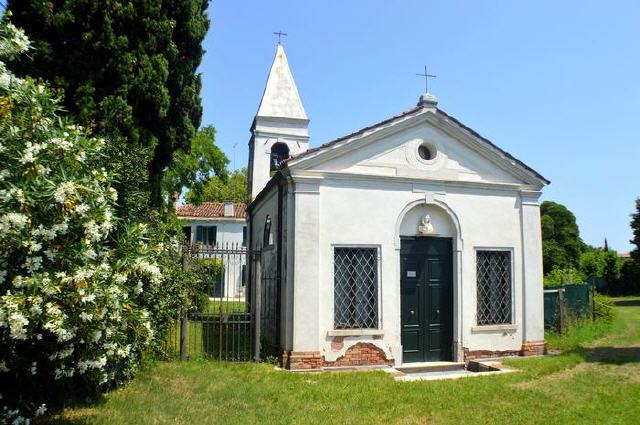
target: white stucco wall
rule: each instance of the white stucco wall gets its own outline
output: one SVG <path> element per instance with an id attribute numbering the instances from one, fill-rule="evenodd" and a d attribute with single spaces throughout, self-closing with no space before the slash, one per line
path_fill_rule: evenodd
<path id="1" fill-rule="evenodd" d="M 221 250 L 228 249 L 242 249 L 243 245 L 243 228 L 247 227 L 247 223 L 244 219 L 228 218 L 217 218 L 213 219 L 195 218 L 182 218 L 183 226 L 187 226 L 191 227 L 191 244 L 196 244 L 196 230 L 197 226 L 216 226 L 216 247 Z M 212 257 L 218 257 L 225 263 L 224 288 L 223 297 L 236 300 L 243 301 L 246 293 L 246 277 L 242 273 L 242 265 L 246 266 L 246 257 L 240 254 L 230 255 L 226 255 L 209 251 L 204 251 L 202 255 L 206 254 Z"/>
<path id="2" fill-rule="evenodd" d="M 191 226 L 191 239 L 190 243 L 195 243 L 196 233 L 196 226 L 216 226 L 217 230 L 216 239 L 217 245 L 234 244 L 242 245 L 243 239 L 243 227 L 247 227 L 247 222 L 242 219 L 233 219 L 225 218 L 213 219 L 191 218 L 183 218 L 183 226 Z"/>
<path id="3" fill-rule="evenodd" d="M 527 228 L 522 232 L 521 196 L 518 191 L 468 189 L 452 185 L 443 192 L 442 185 L 432 186 L 425 184 L 418 188 L 412 184 L 376 181 L 372 182 L 325 179 L 322 184 L 316 186 L 304 183 L 304 192 L 296 197 L 296 218 L 302 218 L 295 230 L 309 233 L 304 239 L 304 247 L 296 247 L 293 351 L 319 351 L 331 362 L 356 342 L 372 342 L 385 350 L 389 356 L 401 362 L 400 307 L 399 235 L 415 235 L 420 218 L 427 212 L 431 215 L 436 235 L 454 238 L 454 347 L 458 349 L 502 351 L 520 349 L 526 334 L 525 330 L 531 328 L 528 340 L 544 338 L 540 334 L 542 319 L 540 308 L 529 308 L 528 328 L 523 321 L 523 289 L 525 273 L 523 266 L 523 237 L 536 237 L 535 212 L 526 224 Z M 345 337 L 343 350 L 334 351 L 331 347 L 333 324 L 333 245 L 369 245 L 379 247 L 380 264 L 379 311 L 382 335 Z M 476 327 L 476 249 L 480 248 L 503 249 L 512 251 L 513 326 Z M 533 262 L 528 273 L 531 278 L 532 293 L 543 292 L 535 255 L 530 254 Z M 536 209 L 535 202 L 529 199 L 527 208 Z M 532 298 L 532 302 L 541 304 L 541 298 Z M 312 235 L 318 235 L 317 242 Z"/>

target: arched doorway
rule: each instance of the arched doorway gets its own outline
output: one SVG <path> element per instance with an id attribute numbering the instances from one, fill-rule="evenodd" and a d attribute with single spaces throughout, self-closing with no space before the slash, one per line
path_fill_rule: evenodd
<path id="1" fill-rule="evenodd" d="M 452 361 L 455 357 L 453 350 L 454 320 L 454 264 L 453 251 L 456 229 L 446 211 L 436 205 L 419 204 L 408 209 L 402 218 L 399 228 L 400 246 L 400 293 L 401 337 L 403 363 L 434 361 Z"/>

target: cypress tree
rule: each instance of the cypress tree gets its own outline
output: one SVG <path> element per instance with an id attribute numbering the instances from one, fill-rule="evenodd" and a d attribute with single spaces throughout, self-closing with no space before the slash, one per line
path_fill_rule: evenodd
<path id="1" fill-rule="evenodd" d="M 159 208 L 162 204 L 161 184 L 163 172 L 178 149 L 188 152 L 192 138 L 200 124 L 202 112 L 200 93 L 202 79 L 196 72 L 204 52 L 201 45 L 210 24 L 206 12 L 209 0 L 176 0 L 168 1 L 146 0 L 9 0 L 7 6 L 16 25 L 25 29 L 34 46 L 30 59 L 22 59 L 12 65 L 16 73 L 42 78 L 61 90 L 65 108 L 80 122 L 87 123 L 97 133 L 108 137 L 106 168 L 119 173 L 120 207 L 131 216 L 142 216 L 150 207 Z"/>
<path id="2" fill-rule="evenodd" d="M 635 202 L 636 210 L 631 216 L 632 219 L 630 224 L 632 231 L 633 235 L 633 239 L 629 241 L 636 247 L 631 251 L 631 256 L 636 263 L 640 266 L 640 197 Z"/>

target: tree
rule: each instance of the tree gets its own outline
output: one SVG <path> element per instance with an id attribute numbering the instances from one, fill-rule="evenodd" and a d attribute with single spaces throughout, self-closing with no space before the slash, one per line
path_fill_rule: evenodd
<path id="1" fill-rule="evenodd" d="M 609 250 L 610 251 L 605 251 L 603 272 L 603 276 L 607 283 L 607 288 L 614 288 L 620 277 L 621 263 L 616 252 Z"/>
<path id="2" fill-rule="evenodd" d="M 631 216 L 632 218 L 630 225 L 633 233 L 633 238 L 630 242 L 635 245 L 635 247 L 630 254 L 632 258 L 636 263 L 640 265 L 640 198 L 637 198 L 635 202 L 636 210 Z"/>
<path id="3" fill-rule="evenodd" d="M 169 195 L 170 203 L 174 193 L 180 194 L 186 188 L 193 199 L 197 200 L 202 197 L 205 187 L 213 173 L 220 182 L 225 182 L 229 179 L 226 167 L 229 161 L 225 154 L 215 145 L 215 130 L 213 126 L 206 126 L 199 130 L 192 140 L 190 152 L 186 153 L 182 151 L 176 152 L 169 167 L 165 173 L 163 181 L 163 190 Z"/>
<path id="4" fill-rule="evenodd" d="M 118 183 L 120 209 L 132 215 L 143 215 L 150 206 L 158 208 L 162 204 L 161 181 L 164 169 L 170 164 L 176 150 L 188 151 L 202 115 L 200 94 L 201 78 L 196 72 L 203 54 L 201 44 L 210 24 L 206 13 L 209 0 L 178 0 L 161 2 L 152 0 L 66 0 L 52 1 L 30 0 L 9 0 L 7 8 L 13 15 L 14 22 L 28 32 L 35 48 L 30 58 L 17 60 L 14 64 L 16 74 L 43 78 L 64 92 L 64 106 L 78 121 L 91 123 L 92 130 L 108 137 L 109 143 L 106 148 L 108 170 L 117 172 L 122 178 Z"/>
<path id="5" fill-rule="evenodd" d="M 247 167 L 233 172 L 226 183 L 220 177 L 216 176 L 211 178 L 205 185 L 201 194 L 191 191 L 186 196 L 188 202 L 197 204 L 201 202 L 208 201 L 220 202 L 224 201 L 245 202 L 249 201 L 247 190 Z"/>
<path id="6" fill-rule="evenodd" d="M 606 260 L 606 252 L 603 250 L 598 248 L 588 247 L 580 256 L 579 266 L 580 264 L 580 271 L 588 277 L 603 277 Z"/>
<path id="7" fill-rule="evenodd" d="M 580 254 L 585 250 L 585 244 L 580 238 L 579 231 L 574 214 L 561 204 L 549 201 L 544 201 L 541 206 L 541 222 L 543 249 L 543 268 L 545 274 L 549 273 L 554 267 L 567 268 L 577 268 L 579 264 L 579 260 Z"/>

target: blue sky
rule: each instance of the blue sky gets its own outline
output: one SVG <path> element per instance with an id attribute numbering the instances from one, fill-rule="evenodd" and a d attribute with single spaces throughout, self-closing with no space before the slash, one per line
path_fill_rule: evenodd
<path id="1" fill-rule="evenodd" d="M 606 236 L 612 249 L 629 251 L 631 234 L 629 223 L 635 198 L 640 196 L 640 146 L 637 126 L 640 116 L 640 1 L 549 1 L 523 2 L 503 1 L 316 1 L 214 1 L 210 9 L 212 27 L 205 41 L 206 54 L 201 67 L 203 83 L 204 124 L 213 124 L 217 130 L 217 141 L 237 168 L 246 165 L 249 128 L 259 103 L 277 40 L 271 33 L 280 30 L 289 33 L 283 43 L 307 113 L 310 118 L 311 146 L 315 146 L 413 107 L 424 90 L 424 81 L 414 75 L 427 63 L 437 78 L 430 82 L 430 89 L 438 98 L 440 107 L 540 172 L 553 182 L 544 192 L 544 198 L 562 203 L 575 213 L 585 242 L 600 246 Z"/>

